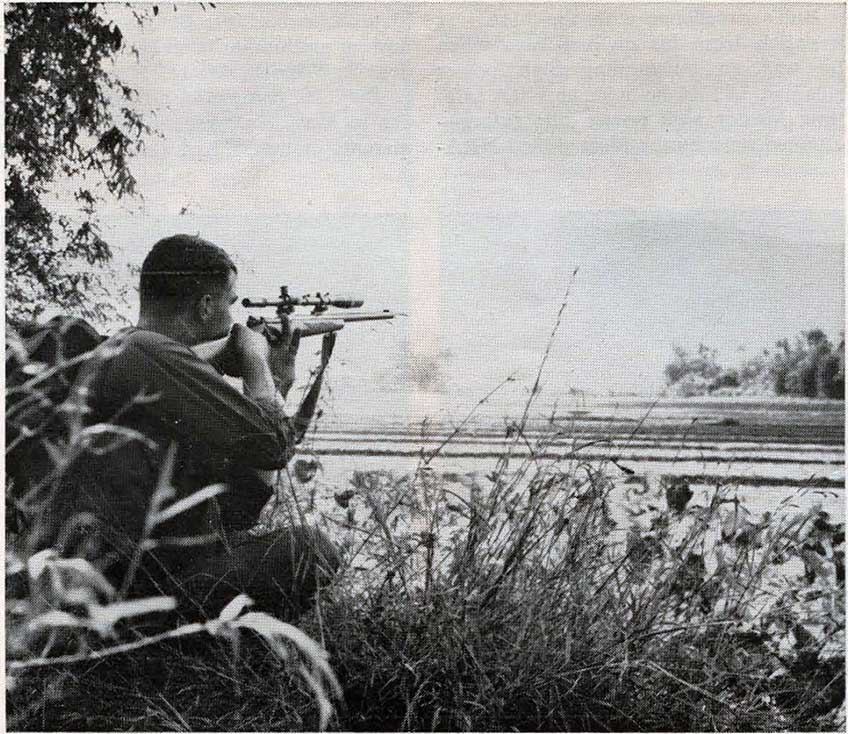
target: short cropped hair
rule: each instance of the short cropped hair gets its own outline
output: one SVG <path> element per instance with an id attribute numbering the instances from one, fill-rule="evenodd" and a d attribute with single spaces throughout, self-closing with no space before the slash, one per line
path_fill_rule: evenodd
<path id="1" fill-rule="evenodd" d="M 235 264 L 223 249 L 197 236 L 178 234 L 158 241 L 143 262 L 140 279 L 140 296 L 142 305 L 157 302 L 174 306 L 187 304 L 216 288 L 226 287 L 230 272 L 237 272 Z"/>

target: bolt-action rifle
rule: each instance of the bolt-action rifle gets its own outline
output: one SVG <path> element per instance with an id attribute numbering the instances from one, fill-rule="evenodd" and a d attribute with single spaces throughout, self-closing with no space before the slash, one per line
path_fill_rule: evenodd
<path id="1" fill-rule="evenodd" d="M 303 337 L 318 335 L 342 329 L 348 323 L 392 319 L 399 315 L 388 310 L 366 312 L 348 310 L 361 308 L 364 304 L 364 300 L 351 298 L 333 298 L 327 293 L 317 293 L 300 297 L 294 297 L 289 294 L 287 286 L 281 286 L 279 298 L 275 299 L 243 299 L 242 304 L 245 308 L 275 308 L 277 319 L 267 319 L 250 315 L 247 320 L 246 325 L 255 331 L 264 334 L 272 345 L 278 344 L 283 338 L 282 322 L 287 320 L 292 331 Z M 197 345 L 193 348 L 202 357 L 207 359 L 221 349 L 229 337 L 220 340 Z M 295 313 L 295 307 L 311 307 L 311 312 L 307 314 Z M 343 312 L 328 311 L 332 308 Z"/>
<path id="2" fill-rule="evenodd" d="M 393 319 L 397 314 L 387 310 L 368 312 L 346 310 L 362 308 L 364 300 L 351 298 L 334 298 L 326 293 L 317 293 L 300 297 L 291 297 L 286 286 L 282 286 L 278 300 L 243 298 L 242 305 L 247 308 L 276 308 L 277 319 L 267 320 L 263 317 L 248 316 L 247 327 L 264 333 L 273 342 L 279 340 L 281 333 L 278 327 L 284 319 L 288 319 L 291 329 L 300 333 L 301 337 L 312 336 L 342 329 L 346 323 L 354 322 Z M 311 314 L 296 314 L 294 309 L 298 307 L 311 307 Z M 341 309 L 346 312 L 328 312 L 329 308 Z"/>

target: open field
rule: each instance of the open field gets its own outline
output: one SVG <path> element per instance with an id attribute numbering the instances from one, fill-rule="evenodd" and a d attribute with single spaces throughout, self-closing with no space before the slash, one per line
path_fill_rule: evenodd
<path id="1" fill-rule="evenodd" d="M 626 402 L 600 402 L 589 407 L 528 421 L 522 440 L 514 441 L 507 421 L 490 414 L 473 416 L 453 438 L 455 423 L 407 423 L 396 418 L 359 423 L 325 420 L 312 436 L 303 457 L 318 459 L 321 468 L 314 479 L 315 490 L 325 496 L 346 487 L 354 471 L 383 470 L 400 476 L 414 472 L 421 459 L 437 451 L 429 466 L 448 481 L 458 484 L 486 476 L 508 450 L 513 467 L 533 455 L 540 463 L 597 462 L 615 480 L 626 480 L 630 472 L 647 477 L 686 477 L 695 490 L 703 492 L 716 485 L 736 487 L 753 512 L 761 513 L 802 490 L 808 502 L 820 502 L 834 519 L 844 519 L 845 451 L 844 402 L 828 401 L 727 399 L 646 401 L 632 399 Z M 302 488 L 294 475 L 295 487 Z"/>

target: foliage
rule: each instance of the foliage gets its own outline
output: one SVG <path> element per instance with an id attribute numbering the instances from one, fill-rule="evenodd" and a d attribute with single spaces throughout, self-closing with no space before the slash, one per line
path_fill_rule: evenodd
<path id="1" fill-rule="evenodd" d="M 791 503 L 764 519 L 749 518 L 730 486 L 695 497 L 686 484 L 637 477 L 622 487 L 579 459 L 564 467 L 531 460 L 514 472 L 463 476 L 464 490 L 422 465 L 415 474 L 397 477 L 385 472 L 356 473 L 349 488 L 337 494 L 336 511 L 304 511 L 334 527 L 348 548 L 348 568 L 303 627 L 329 650 L 345 696 L 335 725 L 342 730 L 838 730 L 844 695 L 844 529 L 817 508 L 793 514 Z M 113 729 L 118 720 L 153 729 L 302 730 L 313 728 L 306 696 L 288 685 L 262 647 L 244 647 L 235 659 L 229 646 L 214 642 L 204 651 L 176 646 L 80 672 L 66 680 L 63 692 L 28 716 L 26 728 L 59 728 L 75 715 Z M 613 497 L 625 492 L 627 525 L 615 517 Z M 12 700 L 25 701 L 36 690 L 22 678 Z M 303 509 L 279 504 L 276 522 Z"/>
<path id="2" fill-rule="evenodd" d="M 813 330 L 802 336 L 796 337 L 794 344 L 790 344 L 788 339 L 781 340 L 777 344 L 771 371 L 776 394 L 802 395 L 806 397 L 829 397 L 844 398 L 844 337 L 835 351 L 830 342 L 820 330 Z"/>
<path id="3" fill-rule="evenodd" d="M 129 168 L 129 159 L 142 148 L 143 138 L 152 131 L 135 107 L 136 92 L 116 78 L 106 65 L 126 47 L 122 32 L 97 3 L 12 3 L 4 8 L 5 29 L 6 253 L 6 306 L 8 315 L 19 319 L 36 317 L 48 303 L 60 304 L 89 318 L 102 318 L 108 313 L 110 298 L 99 270 L 112 256 L 98 224 L 96 209 L 105 196 L 119 198 L 136 194 L 136 182 Z M 148 11 L 133 11 L 139 23 Z"/>
<path id="4" fill-rule="evenodd" d="M 748 359 L 738 367 L 724 368 L 717 362 L 717 352 L 701 344 L 695 356 L 678 346 L 674 346 L 674 359 L 665 368 L 666 384 L 676 396 L 689 397 L 729 391 L 733 394 L 762 394 L 787 395 L 812 398 L 829 398 L 844 399 L 844 337 L 835 349 L 822 330 L 816 329 L 796 337 L 793 344 L 787 339 L 778 341 L 774 352 L 765 351 L 759 355 Z"/>
<path id="5" fill-rule="evenodd" d="M 612 499 L 621 490 L 595 467 L 574 460 L 568 468 L 531 460 L 515 472 L 465 477 L 463 493 L 423 466 L 412 476 L 396 477 L 382 471 L 356 474 L 349 490 L 338 495 L 338 522 L 348 544 L 350 571 L 321 606 L 323 628 L 346 694 L 346 713 L 340 727 L 355 730 L 760 730 L 816 728 L 841 705 L 844 693 L 844 530 L 817 508 L 794 515 L 789 503 L 772 517 L 750 519 L 731 487 L 719 488 L 694 505 L 690 488 L 641 478 L 624 487 L 627 519 L 615 518 Z"/>
<path id="6" fill-rule="evenodd" d="M 666 381 L 668 385 L 676 385 L 681 395 L 686 397 L 703 394 L 710 390 L 710 386 L 714 384 L 722 373 L 722 368 L 717 362 L 717 351 L 700 343 L 696 355 L 691 355 L 679 346 L 674 347 L 675 359 L 665 367 Z"/>

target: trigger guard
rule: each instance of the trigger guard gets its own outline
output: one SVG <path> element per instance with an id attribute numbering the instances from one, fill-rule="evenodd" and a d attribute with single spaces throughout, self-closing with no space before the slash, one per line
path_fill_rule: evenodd
<path id="1" fill-rule="evenodd" d="M 270 326 L 266 325 L 264 333 L 267 339 L 272 346 L 279 346 L 282 342 L 282 332 L 279 330 Z"/>

